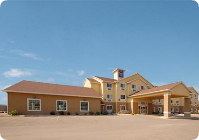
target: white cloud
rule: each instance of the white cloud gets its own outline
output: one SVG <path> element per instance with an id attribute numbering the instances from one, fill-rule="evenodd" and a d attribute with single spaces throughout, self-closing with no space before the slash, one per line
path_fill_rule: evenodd
<path id="1" fill-rule="evenodd" d="M 78 71 L 77 72 L 78 76 L 81 76 L 85 74 L 85 71 L 84 70 L 80 70 Z"/>
<path id="2" fill-rule="evenodd" d="M 30 76 L 33 74 L 31 71 L 25 70 L 15 69 L 11 69 L 8 71 L 3 73 L 4 76 L 8 78 L 13 77 L 17 77 Z"/>
<path id="3" fill-rule="evenodd" d="M 2 92 L 1 90 L 2 90 L 10 86 L 11 85 L 4 86 L 0 85 L 0 104 L 7 104 L 7 97 L 6 93 Z"/>
<path id="4" fill-rule="evenodd" d="M 45 60 L 43 59 L 38 57 L 34 54 L 33 53 L 29 53 L 19 50 L 11 50 L 11 52 L 14 52 L 19 55 L 23 57 L 32 58 L 30 59 L 39 60 Z"/>

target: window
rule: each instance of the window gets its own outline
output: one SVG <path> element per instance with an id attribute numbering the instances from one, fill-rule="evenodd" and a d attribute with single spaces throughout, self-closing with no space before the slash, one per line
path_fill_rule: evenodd
<path id="1" fill-rule="evenodd" d="M 156 104 L 156 101 L 154 100 L 151 101 L 153 102 L 151 103 Z"/>
<path id="2" fill-rule="evenodd" d="M 41 99 L 28 99 L 28 111 L 41 111 Z"/>
<path id="3" fill-rule="evenodd" d="M 171 103 L 173 103 L 173 100 L 171 100 Z"/>
<path id="4" fill-rule="evenodd" d="M 107 105 L 106 107 L 108 111 L 112 110 L 111 111 L 113 110 L 113 106 L 111 105 Z"/>
<path id="5" fill-rule="evenodd" d="M 87 101 L 80 101 L 80 111 L 83 112 L 88 112 L 89 110 L 89 102 Z"/>
<path id="6" fill-rule="evenodd" d="M 141 90 L 144 90 L 146 88 L 143 86 L 141 86 Z"/>
<path id="7" fill-rule="evenodd" d="M 192 101 L 191 100 L 190 105 L 192 105 Z"/>
<path id="8" fill-rule="evenodd" d="M 199 112 L 198 111 L 196 107 L 195 109 L 195 113 Z"/>
<path id="9" fill-rule="evenodd" d="M 179 101 L 176 101 L 176 105 L 179 105 Z"/>
<path id="10" fill-rule="evenodd" d="M 192 99 L 192 94 L 190 95 L 191 97 Z"/>
<path id="11" fill-rule="evenodd" d="M 121 95 L 120 98 L 121 100 L 125 100 L 126 96 L 125 95 Z"/>
<path id="12" fill-rule="evenodd" d="M 112 95 L 111 94 L 107 94 L 107 101 L 112 101 Z"/>
<path id="13" fill-rule="evenodd" d="M 124 105 L 120 105 L 120 111 L 126 110 L 126 106 Z"/>
<path id="14" fill-rule="evenodd" d="M 179 108 L 176 108 L 176 112 L 179 113 Z"/>
<path id="15" fill-rule="evenodd" d="M 162 100 L 160 99 L 158 99 L 160 105 L 161 103 L 162 105 Z"/>
<path id="16" fill-rule="evenodd" d="M 112 89 L 112 84 L 108 83 L 107 84 L 107 89 L 110 90 Z"/>
<path id="17" fill-rule="evenodd" d="M 65 100 L 57 100 L 56 103 L 56 110 L 59 111 L 67 111 L 67 101 Z"/>
<path id="18" fill-rule="evenodd" d="M 121 90 L 125 90 L 125 84 L 120 84 L 120 86 Z"/>
<path id="19" fill-rule="evenodd" d="M 138 90 L 137 89 L 136 85 L 132 85 L 132 90 L 134 91 Z"/>
<path id="20" fill-rule="evenodd" d="M 195 106 L 197 106 L 197 102 L 195 102 Z"/>
<path id="21" fill-rule="evenodd" d="M 197 99 L 197 94 L 195 94 L 195 99 Z"/>
<path id="22" fill-rule="evenodd" d="M 193 108 L 191 108 L 191 113 L 193 113 Z"/>

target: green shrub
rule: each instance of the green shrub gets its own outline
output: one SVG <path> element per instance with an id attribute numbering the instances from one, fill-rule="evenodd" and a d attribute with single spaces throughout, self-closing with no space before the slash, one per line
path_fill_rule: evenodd
<path id="1" fill-rule="evenodd" d="M 67 115 L 70 115 L 70 112 L 67 112 Z"/>
<path id="2" fill-rule="evenodd" d="M 77 113 L 76 111 L 76 115 L 80 115 Z"/>
<path id="3" fill-rule="evenodd" d="M 13 110 L 9 112 L 9 115 L 16 116 L 14 115 L 19 115 L 18 111 L 17 110 Z"/>
<path id="4" fill-rule="evenodd" d="M 100 115 L 100 112 L 97 112 L 94 114 L 99 115 Z"/>
<path id="5" fill-rule="evenodd" d="M 53 111 L 49 113 L 51 114 L 49 115 L 55 115 L 55 112 Z"/>
<path id="6" fill-rule="evenodd" d="M 108 113 L 109 112 L 106 111 L 102 112 L 102 115 L 108 115 Z"/>
<path id="7" fill-rule="evenodd" d="M 90 111 L 89 114 L 90 115 L 94 115 L 94 112 Z"/>
<path id="8" fill-rule="evenodd" d="M 60 115 L 64 115 L 65 114 L 64 111 L 60 111 L 59 113 Z"/>

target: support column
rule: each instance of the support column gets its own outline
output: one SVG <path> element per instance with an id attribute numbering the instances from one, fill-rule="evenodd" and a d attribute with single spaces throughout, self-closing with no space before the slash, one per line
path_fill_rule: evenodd
<path id="1" fill-rule="evenodd" d="M 134 102 L 132 99 L 131 103 L 131 107 L 132 113 L 138 114 L 138 102 Z"/>
<path id="2" fill-rule="evenodd" d="M 184 100 L 184 117 L 191 117 L 190 106 L 190 101 L 191 101 L 190 97 L 185 97 Z"/>
<path id="3" fill-rule="evenodd" d="M 171 94 L 167 93 L 168 94 L 164 94 L 164 117 L 167 118 L 171 116 Z"/>

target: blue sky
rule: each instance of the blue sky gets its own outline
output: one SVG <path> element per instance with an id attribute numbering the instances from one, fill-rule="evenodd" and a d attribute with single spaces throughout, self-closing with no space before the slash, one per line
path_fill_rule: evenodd
<path id="1" fill-rule="evenodd" d="M 53 0 L 49 1 L 20 1 L 8 0 L 3 2 L 0 8 L 0 90 L 6 87 L 22 80 L 27 80 L 70 85 L 82 86 L 85 77 L 91 77 L 95 75 L 113 78 L 112 70 L 118 67 L 126 70 L 125 77 L 138 72 L 155 85 L 159 85 L 179 81 L 183 81 L 188 86 L 193 86 L 199 91 L 199 27 L 199 8 L 196 2 L 189 0 L 161 0 L 135 1 L 131 0 L 127 1 L 82 1 L 66 1 L 62 0 L 58 1 Z M 0 91 L 0 104 L 6 104 L 6 94 Z"/>

